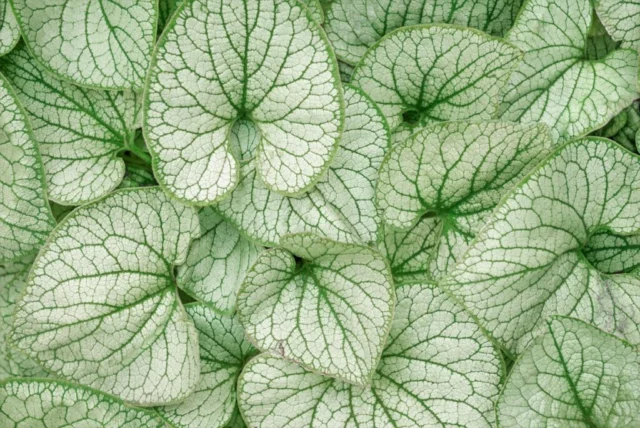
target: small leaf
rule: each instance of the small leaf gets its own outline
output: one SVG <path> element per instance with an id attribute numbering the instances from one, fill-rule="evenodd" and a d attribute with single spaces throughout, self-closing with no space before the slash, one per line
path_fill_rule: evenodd
<path id="1" fill-rule="evenodd" d="M 609 140 L 589 138 L 567 144 L 546 160 L 541 167 L 520 183 L 495 211 L 462 258 L 460 263 L 443 284 L 478 318 L 483 326 L 512 354 L 520 354 L 544 327 L 544 320 L 553 315 L 566 315 L 581 319 L 636 344 L 640 344 L 640 276 L 636 273 L 609 273 L 610 267 L 627 264 L 625 254 L 610 253 L 609 261 L 597 253 L 608 245 L 602 234 L 638 241 L 640 233 L 640 159 Z M 627 268 L 636 264 L 632 259 Z M 627 255 L 634 250 L 628 247 Z"/>
<path id="2" fill-rule="evenodd" d="M 161 415 L 177 427 L 200 428 L 224 427 L 232 418 L 237 411 L 236 400 L 236 382 L 246 359 L 255 353 L 255 349 L 244 339 L 244 331 L 237 318 L 230 318 L 217 315 L 210 309 L 201 304 L 193 303 L 185 307 L 186 311 L 194 322 L 199 334 L 201 369 L 200 381 L 192 394 L 179 404 L 159 409 Z"/>
<path id="3" fill-rule="evenodd" d="M 523 0 L 468 0 L 459 2 L 447 0 L 380 0 L 374 1 L 334 0 L 328 9 L 326 29 L 327 35 L 340 59 L 349 63 L 356 64 L 365 53 L 368 47 L 373 45 L 386 34 L 401 27 L 419 24 L 441 23 L 454 24 L 465 27 L 473 27 L 494 35 L 501 36 L 510 28 Z"/>
<path id="4" fill-rule="evenodd" d="M 394 249 L 393 263 L 413 263 L 409 270 L 414 276 L 419 268 L 428 278 L 437 280 L 443 277 L 455 263 L 503 195 L 549 154 L 552 145 L 546 125 L 523 125 L 504 122 L 471 123 L 452 122 L 429 126 L 415 133 L 403 143 L 395 145 L 382 163 L 376 194 L 383 221 L 401 231 L 387 230 L 385 239 Z M 427 249 L 433 245 L 432 257 L 415 253 L 420 249 Z M 423 222 L 419 222 L 422 216 L 431 217 Z M 415 265 L 419 259 L 423 266 Z"/>
<path id="5" fill-rule="evenodd" d="M 27 0 L 11 0 L 25 41 L 38 61 L 50 71 L 63 78 L 84 86 L 105 89 L 141 89 L 155 40 L 157 12 L 156 0 L 138 0 L 134 2 L 118 0 L 87 2 L 80 4 L 71 4 L 66 0 L 31 1 Z"/>
<path id="6" fill-rule="evenodd" d="M 135 115 L 139 104 L 134 92 L 110 92 L 85 89 L 57 79 L 45 71 L 22 46 L 0 60 L 0 68 L 11 81 L 33 124 L 34 135 L 40 146 L 47 177 L 47 185 L 50 199 L 64 205 L 78 205 L 98 199 L 115 189 L 122 180 L 125 170 L 124 161 L 117 155 L 134 143 Z"/>
<path id="7" fill-rule="evenodd" d="M 0 56 L 5 55 L 13 49 L 20 40 L 20 36 L 19 27 L 8 0 L 0 0 Z"/>
<path id="8" fill-rule="evenodd" d="M 161 428 L 165 425 L 158 419 L 150 411 L 129 407 L 116 398 L 88 388 L 61 381 L 54 381 L 19 379 L 12 379 L 0 383 L 0 426 L 7 427 L 40 427 L 44 428 L 75 427 L 96 427 Z"/>
<path id="9" fill-rule="evenodd" d="M 396 314 L 386 348 L 370 387 L 362 388 L 306 371 L 301 367 L 270 355 L 263 354 L 250 360 L 245 367 L 238 382 L 239 403 L 243 416 L 250 427 L 332 427 L 355 426 L 374 428 L 391 427 L 492 427 L 495 417 L 492 409 L 498 396 L 502 368 L 499 355 L 471 318 L 463 309 L 444 293 L 430 284 L 412 284 L 399 287 Z"/>
<path id="10" fill-rule="evenodd" d="M 7 80 L 0 73 L 0 248 L 0 262 L 19 258 L 36 251 L 43 242 L 55 223 L 46 199 L 45 191 L 44 172 L 37 145 L 34 139 L 26 114 Z"/>
<path id="11" fill-rule="evenodd" d="M 602 23 L 614 40 L 620 41 L 622 47 L 634 49 L 640 52 L 640 0 L 597 0 L 595 3 L 596 11 Z"/>
<path id="12" fill-rule="evenodd" d="M 190 240 L 199 235 L 197 212 L 170 200 L 158 187 L 120 190 L 97 202 L 80 207 L 68 215 L 52 234 L 36 260 L 23 298 L 17 308 L 13 333 L 11 339 L 17 347 L 38 361 L 46 368 L 66 378 L 115 395 L 126 401 L 146 406 L 172 403 L 188 397 L 198 381 L 199 371 L 197 333 L 178 300 L 172 272 L 173 266 L 184 262 Z"/>
<path id="13" fill-rule="evenodd" d="M 497 112 L 498 94 L 521 58 L 520 52 L 514 47 L 501 40 L 490 37 L 478 31 L 442 25 L 423 25 L 399 29 L 383 38 L 370 49 L 358 64 L 353 74 L 351 83 L 363 89 L 380 106 L 393 131 L 404 122 L 413 126 L 453 120 L 487 120 L 493 118 Z"/>
<path id="14" fill-rule="evenodd" d="M 386 122 L 379 109 L 363 92 L 347 85 L 344 92 L 345 106 L 345 126 L 339 149 L 329 169 L 312 190 L 298 197 L 287 197 L 270 190 L 261 180 L 251 164 L 244 167 L 241 181 L 229 198 L 222 201 L 217 206 L 221 213 L 232 221 L 251 238 L 265 245 L 277 247 L 282 236 L 292 233 L 310 232 L 344 242 L 375 242 L 377 235 L 378 222 L 377 211 L 373 200 L 378 171 L 389 143 L 389 132 Z"/>
<path id="15" fill-rule="evenodd" d="M 24 292 L 28 273 L 35 256 L 31 255 L 6 263 L 0 263 L 0 379 L 12 377 L 44 377 L 48 374 L 33 361 L 20 352 L 12 348 L 7 340 L 11 325 L 16 303 Z"/>
<path id="16" fill-rule="evenodd" d="M 238 148 L 228 146 L 233 142 L 229 135 L 236 121 L 247 119 L 261 136 L 254 165 L 258 175 L 268 188 L 286 195 L 298 194 L 309 189 L 326 170 L 337 148 L 342 129 L 344 111 L 336 61 L 321 29 L 310 18 L 306 8 L 294 0 L 252 2 L 248 0 L 195 0 L 178 9 L 177 16 L 159 41 L 148 80 L 145 120 L 147 140 L 154 156 L 154 170 L 161 185 L 177 198 L 195 204 L 206 205 L 222 198 L 236 186 L 239 179 Z"/>
<path id="17" fill-rule="evenodd" d="M 578 320 L 562 317 L 555 317 L 545 322 L 545 334 L 535 340 L 515 364 L 498 402 L 497 416 L 500 427 L 558 426 L 567 427 L 625 427 L 640 426 L 640 354 L 626 343 Z"/>
<path id="18" fill-rule="evenodd" d="M 630 50 L 616 50 L 599 60 L 585 60 L 585 43 L 592 20 L 592 11 L 590 0 L 531 0 L 526 2 L 506 39 L 525 52 L 524 60 L 512 75 L 505 92 L 501 107 L 502 119 L 524 123 L 543 122 L 550 126 L 553 139 L 562 142 L 585 135 L 604 125 L 637 97 L 638 52 Z"/>
<path id="19" fill-rule="evenodd" d="M 308 234 L 287 235 L 280 241 L 283 248 L 263 252 L 248 273 L 238 295 L 238 314 L 250 341 L 260 349 L 269 351 L 309 369 L 356 384 L 365 385 L 369 383 L 381 354 L 391 322 L 395 304 L 395 293 L 386 260 L 376 251 L 366 246 L 340 243 Z"/>
<path id="20" fill-rule="evenodd" d="M 210 207 L 205 207 L 198 212 L 203 235 L 192 242 L 185 264 L 178 267 L 176 279 L 179 287 L 194 298 L 205 303 L 221 313 L 230 314 L 235 311 L 237 293 L 247 271 L 256 259 L 261 249 L 243 236 L 238 231 L 234 226 L 219 215 Z"/>

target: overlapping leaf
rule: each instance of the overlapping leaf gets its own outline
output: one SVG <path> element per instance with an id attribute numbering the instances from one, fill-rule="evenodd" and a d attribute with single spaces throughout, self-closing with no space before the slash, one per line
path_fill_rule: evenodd
<path id="1" fill-rule="evenodd" d="M 44 173 L 37 145 L 33 137 L 26 114 L 6 79 L 0 73 L 0 247 L 0 261 L 14 260 L 37 250 L 53 227 L 55 223 L 46 200 Z"/>
<path id="2" fill-rule="evenodd" d="M 270 190 L 261 180 L 251 164 L 244 166 L 241 181 L 229 198 L 219 203 L 217 207 L 223 215 L 230 219 L 251 238 L 266 245 L 277 246 L 282 236 L 292 233 L 311 232 L 345 242 L 372 242 L 376 240 L 378 224 L 377 211 L 373 200 L 378 171 L 389 142 L 389 129 L 380 111 L 370 99 L 359 90 L 345 85 L 345 126 L 339 149 L 329 169 L 312 190 L 300 196 L 287 197 Z"/>
<path id="3" fill-rule="evenodd" d="M 597 13 L 605 27 L 614 40 L 620 41 L 623 47 L 634 49 L 640 52 L 640 0 L 598 0 L 595 2 Z"/>
<path id="4" fill-rule="evenodd" d="M 286 235 L 281 241 L 282 248 L 263 252 L 248 273 L 238 295 L 238 313 L 249 340 L 261 350 L 267 350 L 311 370 L 356 384 L 365 385 L 370 381 L 383 348 L 392 319 L 395 303 L 395 293 L 386 260 L 376 251 L 366 246 L 340 243 L 308 234 Z"/>
<path id="5" fill-rule="evenodd" d="M 4 55 L 11 51 L 16 45 L 20 39 L 19 27 L 8 0 L 0 0 L 0 56 Z"/>
<path id="6" fill-rule="evenodd" d="M 394 276 L 441 279 L 455 263 L 484 223 L 486 218 L 508 190 L 549 154 L 552 143 L 545 125 L 522 125 L 504 122 L 467 123 L 463 122 L 451 122 L 427 127 L 417 132 L 405 142 L 395 145 L 382 164 L 376 195 L 383 221 L 399 230 L 387 227 L 381 246 L 391 260 Z"/>
<path id="7" fill-rule="evenodd" d="M 137 97 L 134 92 L 111 92 L 85 89 L 57 79 L 43 69 L 22 46 L 0 60 L 0 69 L 11 81 L 32 122 L 35 137 L 40 147 L 46 172 L 49 198 L 64 205 L 78 205 L 100 198 L 116 188 L 121 181 L 125 172 L 125 164 L 118 154 L 126 150 L 136 150 L 134 146 L 136 113 L 139 107 Z"/>
<path id="8" fill-rule="evenodd" d="M 146 72 L 148 68 L 156 34 L 157 0 L 139 0 L 134 2 L 122 0 L 106 0 L 74 3 L 64 0 L 31 1 L 27 0 L 11 0 L 25 41 L 34 55 L 47 69 L 63 78 L 84 86 L 108 89 L 141 89 Z"/>
<path id="9" fill-rule="evenodd" d="M 634 343 L 640 343 L 640 276 L 632 271 L 639 261 L 635 247 L 640 240 L 640 163 L 637 157 L 609 140 L 592 138 L 570 143 L 558 151 L 518 186 L 496 210 L 444 285 L 464 302 L 465 306 L 480 319 L 481 324 L 512 353 L 520 354 L 539 332 L 545 328 L 544 320 L 554 314 L 576 317 Z"/>
<path id="10" fill-rule="evenodd" d="M 237 318 L 230 318 L 217 315 L 210 309 L 201 304 L 192 303 L 186 306 L 186 311 L 194 322 L 199 334 L 201 369 L 200 381 L 195 390 L 187 399 L 177 405 L 161 408 L 160 413 L 176 427 L 201 428 L 223 427 L 229 422 L 237 411 L 236 398 L 236 382 L 245 360 L 255 353 L 255 349 L 244 339 L 244 331 Z"/>
<path id="11" fill-rule="evenodd" d="M 115 395 L 126 401 L 147 405 L 167 404 L 183 399 L 191 393 L 199 379 L 198 340 L 194 326 L 188 319 L 178 299 L 172 272 L 173 266 L 184 262 L 190 240 L 200 234 L 196 211 L 172 201 L 158 188 L 122 189 L 97 202 L 78 208 L 68 215 L 52 234 L 36 260 L 23 298 L 17 308 L 12 340 L 18 348 L 37 360 L 46 368 L 66 378 Z"/>
<path id="12" fill-rule="evenodd" d="M 128 407 L 121 401 L 116 398 L 85 387 L 64 382 L 22 379 L 12 379 L 0 383 L 0 426 L 7 427 L 29 427 L 58 428 L 63 426 L 149 428 L 160 428 L 165 425 L 152 413 L 145 410 Z"/>
<path id="13" fill-rule="evenodd" d="M 573 318 L 555 317 L 545 323 L 545 334 L 537 339 L 515 364 L 497 405 L 498 426 L 507 427 L 556 426 L 569 427 L 631 427 L 640 425 L 640 354 L 628 344 L 587 324 Z"/>
<path id="14" fill-rule="evenodd" d="M 399 29 L 383 38 L 367 52 L 355 69 L 351 83 L 363 89 L 380 107 L 388 121 L 392 131 L 404 123 L 412 126 L 450 120 L 488 120 L 496 115 L 499 92 L 520 60 L 520 52 L 513 46 L 501 40 L 490 37 L 478 31 L 442 25 L 424 25 Z"/>
<path id="15" fill-rule="evenodd" d="M 267 354 L 256 357 L 248 362 L 239 379 L 239 404 L 249 427 L 323 427 L 364 426 L 374 428 L 394 426 L 403 427 L 490 427 L 494 421 L 493 407 L 498 395 L 501 372 L 501 363 L 497 352 L 468 314 L 447 295 L 433 286 L 425 284 L 411 284 L 398 287 L 398 303 L 395 317 L 385 351 L 369 388 L 362 388 L 306 371 L 299 366 Z"/>
<path id="16" fill-rule="evenodd" d="M 334 0 L 328 9 L 326 29 L 328 37 L 334 47 L 339 58 L 349 63 L 356 64 L 370 46 L 374 44 L 386 34 L 401 27 L 410 26 L 418 24 L 445 23 L 477 28 L 488 33 L 501 36 L 510 28 L 523 0 L 467 0 L 463 1 L 437 0 L 433 1 L 421 0 L 405 0 L 401 1 L 389 0 Z"/>
<path id="17" fill-rule="evenodd" d="M 500 110 L 503 119 L 525 123 L 543 122 L 549 125 L 554 139 L 563 142 L 586 134 L 601 127 L 632 102 L 637 94 L 638 52 L 627 49 L 616 50 L 598 61 L 585 59 L 585 44 L 592 19 L 592 8 L 589 0 L 529 0 L 524 5 L 513 27 L 507 35 L 506 39 L 525 52 L 524 60 L 513 74 L 506 90 Z"/>
<path id="18" fill-rule="evenodd" d="M 205 207 L 198 212 L 203 235 L 192 242 L 185 264 L 178 268 L 177 277 L 177 282 L 180 288 L 196 299 L 205 303 L 221 313 L 230 314 L 234 312 L 237 292 L 248 269 L 256 259 L 261 248 L 240 234 L 234 226 L 219 215 L 210 207 Z"/>
<path id="19" fill-rule="evenodd" d="M 179 8 L 177 16 L 160 40 L 148 81 L 145 125 L 149 145 L 155 155 L 154 167 L 161 184 L 177 198 L 199 204 L 208 204 L 228 194 L 238 183 L 240 166 L 228 135 L 237 120 L 248 120 L 261 138 L 254 165 L 256 172 L 268 187 L 283 194 L 297 194 L 310 188 L 326 170 L 337 147 L 343 124 L 343 107 L 336 62 L 323 32 L 311 19 L 305 7 L 293 0 L 231 0 L 195 0 Z"/>

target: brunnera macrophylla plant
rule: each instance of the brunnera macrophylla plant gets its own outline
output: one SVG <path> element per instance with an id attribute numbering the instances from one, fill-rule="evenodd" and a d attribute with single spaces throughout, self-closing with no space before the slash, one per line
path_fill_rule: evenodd
<path id="1" fill-rule="evenodd" d="M 639 0 L 356 0 L 95 0 L 0 0 L 0 427 L 64 427 L 71 426 L 212 428 L 401 427 L 637 427 L 640 423 L 640 97 L 639 89 L 640 7 Z"/>

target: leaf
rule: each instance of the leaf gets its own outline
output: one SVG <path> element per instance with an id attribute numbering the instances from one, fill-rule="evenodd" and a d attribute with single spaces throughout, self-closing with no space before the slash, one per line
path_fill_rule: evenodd
<path id="1" fill-rule="evenodd" d="M 85 387 L 61 381 L 34 380 L 24 379 L 12 379 L 0 383 L 0 426 L 15 427 L 22 426 L 50 428 L 67 427 L 90 427 L 105 426 L 135 428 L 160 428 L 164 426 L 150 411 L 129 407 L 116 398 Z"/>
<path id="2" fill-rule="evenodd" d="M 199 212 L 199 218 L 202 231 L 201 237 L 194 240 L 191 245 L 185 264 L 178 267 L 176 279 L 179 287 L 194 298 L 210 306 L 215 310 L 224 314 L 232 314 L 235 310 L 237 293 L 240 286 L 248 269 L 257 258 L 261 248 L 257 246 L 240 234 L 234 226 L 219 215 L 210 207 L 204 207 Z"/>
<path id="3" fill-rule="evenodd" d="M 353 72 L 355 68 L 355 67 L 351 66 L 351 65 L 341 61 L 338 61 L 338 66 L 340 74 L 341 80 L 344 83 L 350 83 Z"/>
<path id="4" fill-rule="evenodd" d="M 585 135 L 607 123 L 610 119 L 630 104 L 637 95 L 638 53 L 631 50 L 616 50 L 598 61 L 585 59 L 585 43 L 592 20 L 592 10 L 589 0 L 529 0 L 525 4 L 506 39 L 525 52 L 524 60 L 512 75 L 505 92 L 500 110 L 503 119 L 525 123 L 542 122 L 550 126 L 553 139 L 561 143 Z"/>
<path id="5" fill-rule="evenodd" d="M 246 1 L 195 0 L 182 7 L 159 41 L 148 80 L 146 95 L 145 130 L 150 149 L 154 155 L 154 170 L 161 185 L 175 197 L 193 204 L 208 205 L 226 195 L 238 184 L 240 167 L 229 135 L 236 121 L 248 120 L 261 137 L 254 165 L 259 177 L 271 189 L 285 195 L 299 194 L 311 188 L 326 170 L 337 148 L 343 124 L 343 104 L 336 61 L 322 31 L 310 18 L 305 8 L 294 0 L 250 2 Z"/>
<path id="6" fill-rule="evenodd" d="M 310 232 L 344 242 L 374 242 L 377 236 L 378 222 L 377 211 L 373 199 L 379 166 L 389 143 L 389 131 L 385 120 L 376 105 L 361 91 L 345 85 L 345 125 L 339 149 L 329 169 L 313 189 L 301 196 L 287 197 L 270 190 L 261 180 L 252 165 L 245 166 L 238 186 L 229 197 L 218 204 L 217 208 L 251 238 L 267 246 L 278 246 L 282 236 L 292 233 Z"/>
<path id="7" fill-rule="evenodd" d="M 387 228 L 385 240 L 391 251 L 392 267 L 404 274 L 408 273 L 431 279 L 441 279 L 455 263 L 505 193 L 548 155 L 552 144 L 545 125 L 524 125 L 502 122 L 469 123 L 451 122 L 427 127 L 415 133 L 403 143 L 395 145 L 382 163 L 376 197 L 383 221 L 400 231 Z M 433 247 L 429 253 L 421 252 Z"/>
<path id="8" fill-rule="evenodd" d="M 46 372 L 34 362 L 21 353 L 9 346 L 7 342 L 8 335 L 12 322 L 12 318 L 16 303 L 23 294 L 28 274 L 35 255 L 30 255 L 10 262 L 0 264 L 0 375 L 0 379 L 16 376 L 30 377 L 35 376 L 42 377 L 47 376 Z"/>
<path id="9" fill-rule="evenodd" d="M 466 27 L 473 27 L 494 35 L 501 36 L 510 28 L 523 0 L 470 0 L 458 2 L 452 2 L 448 0 L 437 0 L 433 1 L 421 0 L 396 1 L 390 0 L 369 1 L 365 0 L 334 0 L 328 10 L 326 29 L 328 37 L 340 59 L 349 63 L 356 64 L 365 53 L 368 48 L 373 45 L 386 34 L 401 27 L 419 24 L 442 23 L 454 24 Z"/>
<path id="10" fill-rule="evenodd" d="M 19 42 L 20 38 L 19 26 L 9 4 L 9 0 L 0 0 L 0 56 L 4 55 L 11 51 L 16 45 Z"/>
<path id="11" fill-rule="evenodd" d="M 138 101 L 134 92 L 109 92 L 86 89 L 58 80 L 40 67 L 23 46 L 0 60 L 0 68 L 11 81 L 33 124 L 34 135 L 40 146 L 47 177 L 47 185 L 50 199 L 64 205 L 78 205 L 98 199 L 115 189 L 121 183 L 125 170 L 124 162 L 118 155 L 133 145 L 135 126 L 134 122 Z"/>
<path id="12" fill-rule="evenodd" d="M 544 327 L 544 320 L 553 315 L 565 315 L 581 319 L 636 344 L 640 343 L 640 277 L 634 273 L 612 273 L 606 268 L 607 260 L 599 256 L 595 249 L 604 250 L 606 246 L 601 233 L 640 240 L 640 163 L 637 157 L 607 139 L 589 138 L 567 144 L 553 154 L 533 173 L 520 183 L 494 212 L 443 286 L 461 300 L 487 330 L 512 354 L 521 354 Z M 625 263 L 624 254 L 611 254 L 619 265 Z"/>
<path id="13" fill-rule="evenodd" d="M 621 41 L 621 47 L 634 49 L 640 52 L 640 0 L 596 0 L 595 5 L 596 11 L 602 23 L 614 40 Z"/>
<path id="14" fill-rule="evenodd" d="M 16 259 L 37 251 L 55 224 L 53 217 L 47 203 L 43 169 L 37 144 L 36 144 L 25 112 L 7 80 L 0 73 L 0 196 L 0 262 Z"/>
<path id="15" fill-rule="evenodd" d="M 245 367 L 238 382 L 239 403 L 243 416 L 250 427 L 325 427 L 358 426 L 375 428 L 392 426 L 403 427 L 491 427 L 494 421 L 493 406 L 497 399 L 502 368 L 498 354 L 489 341 L 463 309 L 444 293 L 430 284 L 412 284 L 398 287 L 398 305 L 387 345 L 370 387 L 359 387 L 306 371 L 296 365 L 267 354 L 263 354 L 250 360 Z"/>
<path id="16" fill-rule="evenodd" d="M 181 403 L 173 406 L 165 407 L 159 410 L 162 416 L 177 427 L 201 428 L 223 427 L 230 421 L 237 410 L 236 401 L 236 382 L 246 359 L 254 354 L 256 350 L 244 339 L 244 331 L 237 318 L 229 318 L 215 314 L 212 310 L 201 304 L 192 303 L 185 306 L 186 311 L 194 322 L 199 334 L 201 369 L 200 381 L 194 392 Z"/>
<path id="17" fill-rule="evenodd" d="M 31 52 L 46 69 L 62 78 L 83 86 L 105 89 L 141 89 L 155 40 L 157 13 L 157 0 L 140 0 L 133 2 L 122 0 L 105 0 L 71 4 L 66 0 L 49 0 L 45 2 L 25 0 L 11 0 L 23 37 Z"/>
<path id="18" fill-rule="evenodd" d="M 572 427 L 625 427 L 638 426 L 640 422 L 640 354 L 626 343 L 578 320 L 562 317 L 555 317 L 545 322 L 545 334 L 537 339 L 516 363 L 500 397 L 497 407 L 499 425 L 507 427 L 553 426 Z"/>
<path id="19" fill-rule="evenodd" d="M 312 19 L 317 23 L 321 25 L 324 21 L 324 12 L 322 6 L 318 0 L 299 0 L 307 9 Z"/>
<path id="20" fill-rule="evenodd" d="M 511 45 L 475 30 L 439 25 L 423 25 L 399 29 L 383 38 L 370 49 L 358 64 L 352 76 L 351 83 L 363 89 L 379 106 L 388 120 L 390 127 L 393 131 L 404 122 L 413 126 L 453 120 L 487 120 L 493 118 L 497 112 L 498 94 L 521 58 L 519 51 Z"/>
<path id="21" fill-rule="evenodd" d="M 282 249 L 273 249 L 262 253 L 247 274 L 238 294 L 237 311 L 249 339 L 259 350 L 267 350 L 311 370 L 363 386 L 369 383 L 381 354 L 393 316 L 396 296 L 386 260 L 376 251 L 366 246 L 339 243 L 310 234 L 297 234 L 284 236 L 281 241 Z"/>
<path id="22" fill-rule="evenodd" d="M 197 332 L 179 302 L 172 276 L 173 266 L 184 262 L 190 240 L 198 236 L 199 230 L 196 212 L 171 200 L 158 188 L 122 189 L 99 201 L 80 207 L 68 215 L 52 234 L 36 260 L 23 298 L 16 311 L 14 328 L 11 339 L 16 346 L 50 370 L 70 380 L 116 395 L 125 401 L 147 406 L 173 403 L 185 398 L 192 392 L 198 381 L 199 368 Z"/>
<path id="23" fill-rule="evenodd" d="M 158 33 L 160 34 L 164 29 L 175 12 L 181 4 L 183 0 L 158 0 Z"/>

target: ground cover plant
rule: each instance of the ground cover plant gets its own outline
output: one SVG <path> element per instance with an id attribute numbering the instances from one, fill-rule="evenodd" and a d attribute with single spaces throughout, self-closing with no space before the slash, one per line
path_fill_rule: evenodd
<path id="1" fill-rule="evenodd" d="M 0 0 L 0 427 L 128 427 L 225 428 L 550 427 L 593 428 L 640 427 L 640 0 Z"/>

